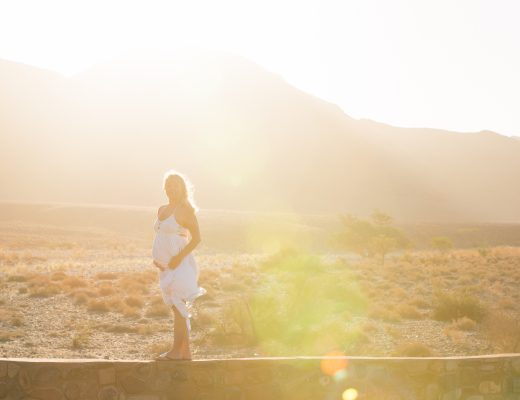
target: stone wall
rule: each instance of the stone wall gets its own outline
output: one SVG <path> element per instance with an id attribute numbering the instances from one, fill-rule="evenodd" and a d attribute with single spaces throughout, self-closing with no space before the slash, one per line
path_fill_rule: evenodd
<path id="1" fill-rule="evenodd" d="M 74 400 L 79 399 L 114 400 L 192 400 L 215 399 L 233 400 L 248 399 L 260 400 L 277 399 L 323 399 L 352 400 L 356 399 L 471 400 L 520 400 L 520 353 L 484 356 L 437 358 L 324 357 L 258 358 L 184 361 L 102 360 L 80 359 L 69 360 L 55 359 L 0 359 L 0 399 Z"/>

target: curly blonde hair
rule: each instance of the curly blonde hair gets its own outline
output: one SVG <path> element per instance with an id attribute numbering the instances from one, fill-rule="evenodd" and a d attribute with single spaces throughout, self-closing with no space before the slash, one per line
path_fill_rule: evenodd
<path id="1" fill-rule="evenodd" d="M 169 169 L 164 175 L 163 180 L 163 190 L 165 190 L 167 182 L 172 179 L 178 179 L 181 184 L 180 186 L 182 191 L 181 197 L 181 201 L 187 204 L 191 208 L 193 212 L 199 212 L 199 209 L 195 203 L 193 197 L 194 188 L 192 184 L 188 178 L 183 174 L 173 169 Z"/>

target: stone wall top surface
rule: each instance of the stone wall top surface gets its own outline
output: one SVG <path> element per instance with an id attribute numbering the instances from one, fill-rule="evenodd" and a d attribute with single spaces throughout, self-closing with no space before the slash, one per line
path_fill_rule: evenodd
<path id="1" fill-rule="evenodd" d="M 270 399 L 285 400 L 307 400 L 353 398 L 359 394 L 359 399 L 370 400 L 396 399 L 405 400 L 520 400 L 520 353 L 456 357 L 404 357 L 316 356 L 207 359 L 184 361 L 81 359 L 29 358 L 0 358 L 0 399 L 63 400 L 260 400 Z"/>
<path id="2" fill-rule="evenodd" d="M 454 359 L 458 360 L 471 359 L 490 359 L 508 357 L 520 357 L 520 353 L 504 353 L 502 354 L 494 354 L 463 356 L 433 357 L 386 357 L 364 356 L 294 356 L 280 357 L 256 357 L 234 358 L 197 359 L 195 359 L 189 362 L 229 362 L 246 361 L 279 360 L 283 361 L 298 360 L 307 360 L 332 359 L 343 358 L 351 360 L 377 360 L 381 361 L 386 360 L 390 361 L 395 360 L 445 360 Z M 150 362 L 156 362 L 152 359 L 148 360 L 138 359 L 104 359 L 82 358 L 69 359 L 51 358 L 0 358 L 0 361 L 35 362 L 36 363 L 46 362 L 69 363 L 73 362 L 86 363 L 97 362 L 95 363 L 134 362 L 141 362 L 145 363 Z M 182 363 L 186 363 L 186 361 L 178 361 Z"/>

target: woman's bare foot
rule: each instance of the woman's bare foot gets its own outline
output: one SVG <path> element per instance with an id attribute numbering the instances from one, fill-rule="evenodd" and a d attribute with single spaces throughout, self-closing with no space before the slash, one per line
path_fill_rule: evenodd
<path id="1" fill-rule="evenodd" d="M 180 351 L 171 349 L 166 352 L 166 354 L 171 358 L 180 358 L 181 354 Z"/>
<path id="2" fill-rule="evenodd" d="M 182 358 L 172 355 L 175 353 L 171 352 L 163 352 L 165 353 L 161 353 L 159 356 L 155 357 L 156 362 L 157 361 L 164 360 L 181 360 Z"/>

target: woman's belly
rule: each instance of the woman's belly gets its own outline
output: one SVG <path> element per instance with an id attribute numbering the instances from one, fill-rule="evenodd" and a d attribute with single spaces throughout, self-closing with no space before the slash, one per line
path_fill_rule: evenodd
<path id="1" fill-rule="evenodd" d="M 171 258 L 180 252 L 182 248 L 186 245 L 187 239 L 181 236 L 177 235 L 156 234 L 153 242 L 152 251 L 152 258 L 158 261 L 163 264 L 167 265 Z"/>

